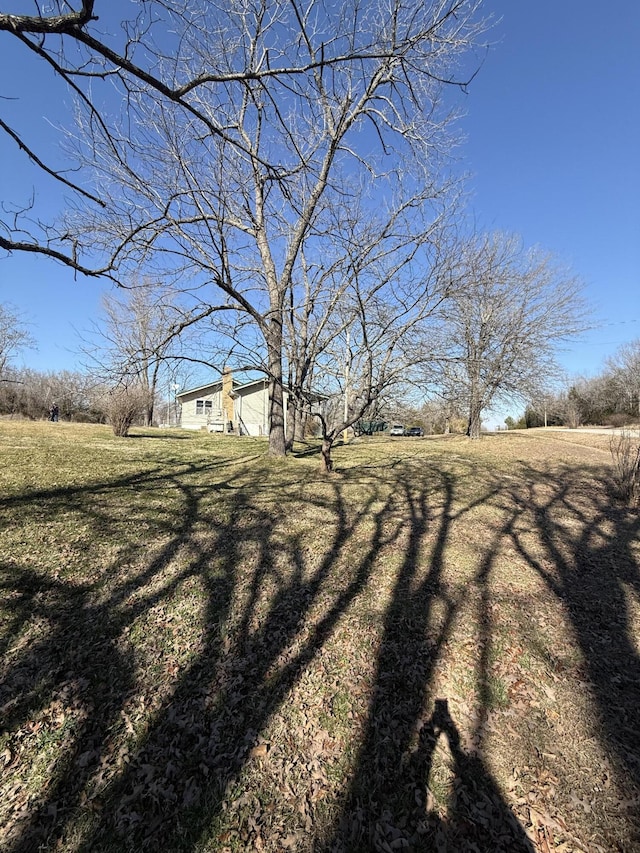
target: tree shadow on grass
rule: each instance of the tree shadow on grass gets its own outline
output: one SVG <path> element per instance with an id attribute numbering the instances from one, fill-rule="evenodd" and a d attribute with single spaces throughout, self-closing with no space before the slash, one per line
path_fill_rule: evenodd
<path id="1" fill-rule="evenodd" d="M 330 845 L 333 849 L 369 850 L 374 844 L 401 839 L 422 850 L 438 838 L 461 839 L 491 805 L 489 838 L 509 838 L 512 851 L 529 849 L 481 758 L 465 754 L 449 711 L 440 703 L 431 714 L 428 701 L 437 662 L 465 597 L 442 583 L 443 557 L 454 516 L 456 478 L 445 472 L 417 472 L 403 464 L 367 470 L 368 486 L 355 503 L 347 491 L 354 474 L 331 478 L 318 489 L 308 488 L 298 471 L 284 486 L 246 463 L 227 466 L 172 466 L 85 489 L 39 493 L 51 513 L 77 512 L 116 537 L 127 488 L 163 498 L 170 487 L 174 501 L 147 518 L 143 506 L 132 510 L 131 542 L 109 568 L 114 581 L 106 590 L 87 583 L 45 579 L 13 564 L 5 589 L 20 600 L 18 620 L 30 618 L 34 608 L 44 623 L 40 638 L 12 651 L 4 705 L 8 731 L 23 732 L 33 720 L 49 734 L 59 731 L 49 715 L 66 712 L 74 721 L 63 750 L 46 770 L 51 778 L 32 799 L 20 800 L 21 815 L 8 839 L 10 853 L 61 848 L 87 851 L 216 849 L 223 846 L 224 807 L 242 797 L 242 775 L 252 763 L 264 731 L 356 600 L 365 593 L 395 547 L 403 552 L 385 617 L 373 692 L 357 767 Z M 447 824 L 430 811 L 425 796 L 434 744 L 442 736 L 447 740 L 459 791 Z M 177 661 L 168 638 L 175 600 L 191 584 L 194 590 L 187 604 L 200 614 L 193 636 L 176 639 L 184 656 Z M 303 508 L 313 516 L 313 542 L 288 519 Z M 252 835 L 247 831 L 235 840 L 250 849 Z M 424 561 L 424 542 L 433 537 L 430 559 Z M 147 549 L 138 532 L 159 547 Z M 108 502 L 111 491 L 121 494 L 113 505 Z M 477 501 L 488 501 L 495 492 L 487 491 Z"/>
<path id="2" fill-rule="evenodd" d="M 302 442 L 296 442 L 291 453 L 292 457 L 297 458 L 305 458 L 315 456 L 320 456 L 321 452 L 321 445 L 319 441 L 314 443 Z"/>
<path id="3" fill-rule="evenodd" d="M 125 756 L 112 748 L 119 735 L 123 741 L 127 723 L 126 704 L 136 690 L 136 661 L 126 637 L 137 617 L 172 595 L 180 583 L 198 572 L 198 560 L 155 587 L 151 584 L 189 541 L 198 515 L 198 495 L 181 477 L 154 470 L 85 487 L 44 490 L 2 501 L 4 511 L 20 507 L 20 519 L 27 521 L 30 505 L 36 519 L 62 517 L 74 512 L 99 527 L 102 534 L 118 525 L 123 507 L 108 508 L 109 493 L 133 488 L 150 492 L 170 486 L 180 495 L 179 511 L 172 520 L 157 525 L 153 532 L 170 538 L 139 570 L 118 583 L 105 598 L 98 593 L 99 583 L 68 581 L 4 561 L 2 589 L 13 601 L 13 615 L 7 636 L 19 638 L 24 628 L 36 626 L 24 640 L 19 639 L 7 659 L 6 673 L 0 693 L 3 732 L 36 735 L 42 755 L 57 741 L 64 742 L 67 748 L 51 765 L 40 768 L 38 775 L 46 774 L 45 795 L 36 796 L 27 782 L 13 791 L 18 818 L 6 837 L 14 849 L 32 850 L 57 840 L 67 820 L 86 802 L 91 780 L 97 785 Z M 123 562 L 145 547 L 144 542 L 128 546 L 109 570 L 113 575 L 124 569 Z M 204 473 L 195 466 L 181 466 L 184 471 Z"/>
<path id="4" fill-rule="evenodd" d="M 49 516 L 79 512 L 86 522 L 99 524 L 102 534 L 118 526 L 105 507 L 110 493 L 134 486 L 137 492 L 171 487 L 179 498 L 145 534 L 166 541 L 147 561 L 140 559 L 146 545 L 129 543 L 128 558 L 138 557 L 138 568 L 117 580 L 118 560 L 109 570 L 116 578 L 107 595 L 90 584 L 49 579 L 16 565 L 6 567 L 4 589 L 18 600 L 11 636 L 19 636 L 22 624 L 38 613 L 43 629 L 22 648 L 13 648 L 2 700 L 5 731 L 23 733 L 33 720 L 49 735 L 57 728 L 48 711 L 73 717 L 73 732 L 67 732 L 64 750 L 45 771 L 51 776 L 38 792 L 15 798 L 18 815 L 7 838 L 9 850 L 24 853 L 37 849 L 192 849 L 201 835 L 209 833 L 224 798 L 248 760 L 258 735 L 303 670 L 319 651 L 346 608 L 365 587 L 379 550 L 397 537 L 402 523 L 394 522 L 386 531 L 390 497 L 374 488 L 358 508 L 347 507 L 338 480 L 330 486 L 330 496 L 316 499 L 316 510 L 331 515 L 324 552 L 316 563 L 308 562 L 308 545 L 298 534 L 285 538 L 280 528 L 288 510 L 284 497 L 276 509 L 262 504 L 262 485 L 255 472 L 236 465 L 224 483 L 212 487 L 202 483 L 208 467 L 184 466 L 176 473 L 153 472 L 85 488 L 39 491 L 38 503 L 47 502 Z M 141 659 L 131 635 L 140 617 L 146 619 L 190 580 L 198 581 L 202 612 L 201 629 L 189 660 L 167 672 L 155 697 L 141 696 Z M 369 539 L 359 542 L 359 556 L 345 584 L 332 577 L 337 560 L 364 519 L 371 525 Z M 325 605 L 310 628 L 305 620 L 321 595 Z M 167 650 L 158 647 L 158 665 L 162 665 Z M 124 511 L 117 498 L 113 514 Z"/>
<path id="5" fill-rule="evenodd" d="M 127 440 L 132 439 L 157 439 L 169 441 L 188 441 L 193 439 L 188 433 L 182 434 L 176 431 L 173 431 L 169 434 L 163 432 L 162 429 L 155 428 L 146 432 L 135 432 L 129 433 L 126 437 Z M 176 428 L 172 426 L 171 430 L 176 430 Z"/>
<path id="6" fill-rule="evenodd" d="M 529 468 L 526 474 L 527 487 L 510 489 L 512 504 L 519 506 L 524 521 L 535 530 L 542 549 L 534 549 L 521 531 L 513 530 L 512 540 L 519 553 L 543 580 L 568 617 L 582 657 L 574 672 L 566 670 L 567 663 L 560 658 L 549 660 L 560 678 L 574 677 L 587 685 L 595 713 L 595 728 L 621 789 L 628 791 L 629 807 L 617 830 L 629 824 L 631 834 L 629 843 L 640 844 L 640 658 L 638 651 L 640 584 L 640 513 L 620 505 L 616 498 L 609 473 L 605 468 L 590 477 L 568 466 L 551 474 L 547 471 Z"/>
<path id="7" fill-rule="evenodd" d="M 431 699 L 436 668 L 468 596 L 459 589 L 451 593 L 443 580 L 445 553 L 452 523 L 464 513 L 495 496 L 495 490 L 461 507 L 456 498 L 456 479 L 444 471 L 439 473 L 443 500 L 439 514 L 427 503 L 425 491 L 417 493 L 405 482 L 405 505 L 408 509 L 409 538 L 390 605 L 387 609 L 372 701 L 368 714 L 367 727 L 350 787 L 332 838 L 318 847 L 333 853 L 401 849 L 533 853 L 526 834 L 509 808 L 479 754 L 467 755 L 460 746 L 460 735 L 450 715 L 446 699 Z M 486 683 L 487 652 L 491 639 L 485 612 L 489 573 L 496 551 L 495 542 L 490 545 L 475 581 L 481 590 L 479 653 L 480 704 L 476 714 L 478 730 L 486 713 L 482 685 Z M 434 750 L 440 734 L 445 736 L 451 756 L 449 771 L 454 791 L 445 818 L 433 806 L 433 797 L 429 788 Z M 435 542 L 425 565 L 425 536 L 436 525 Z M 435 708 L 429 717 L 427 707 Z"/>

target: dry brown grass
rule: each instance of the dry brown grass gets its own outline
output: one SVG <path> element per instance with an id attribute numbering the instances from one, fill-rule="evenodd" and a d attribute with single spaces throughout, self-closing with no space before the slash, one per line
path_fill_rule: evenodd
<path id="1" fill-rule="evenodd" d="M 278 463 L 265 456 L 263 442 L 170 432 L 117 440 L 103 427 L 0 423 L 3 553 L 0 822 L 7 851 L 349 851 L 390 850 L 515 851 L 628 851 L 640 848 L 640 520 L 612 500 L 607 436 L 516 432 L 482 439 L 363 440 L 335 451 L 337 474 L 323 477 L 314 449 Z"/>

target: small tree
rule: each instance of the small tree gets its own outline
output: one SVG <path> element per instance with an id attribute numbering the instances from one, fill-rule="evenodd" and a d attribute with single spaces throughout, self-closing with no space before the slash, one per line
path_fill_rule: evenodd
<path id="1" fill-rule="evenodd" d="M 522 415 L 516 421 L 512 416 L 507 416 L 504 421 L 507 430 L 511 430 L 524 429 L 528 427 L 526 416 Z"/>
<path id="2" fill-rule="evenodd" d="M 340 236 L 346 244 L 339 266 L 342 281 L 321 298 L 306 301 L 305 305 L 320 305 L 317 312 L 305 316 L 304 330 L 311 326 L 319 333 L 297 338 L 305 344 L 296 348 L 297 358 L 310 368 L 305 385 L 298 390 L 298 400 L 319 420 L 322 436 L 322 455 L 326 471 L 332 470 L 331 451 L 337 438 L 362 419 L 373 419 L 383 402 L 394 395 L 398 398 L 408 387 L 424 354 L 418 344 L 424 327 L 434 318 L 439 307 L 447 297 L 451 284 L 449 273 L 451 246 L 443 222 L 423 223 L 424 230 L 419 236 L 401 227 L 403 218 L 396 215 L 393 228 L 381 238 L 372 213 L 365 227 L 355 223 L 351 231 Z M 321 412 L 312 406 L 316 391 L 322 392 L 324 401 Z"/>
<path id="3" fill-rule="evenodd" d="M 613 469 L 612 475 L 616 490 L 621 500 L 629 506 L 640 506 L 640 439 L 628 430 L 622 430 L 619 435 L 612 435 L 610 441 L 610 449 L 612 457 Z"/>
<path id="4" fill-rule="evenodd" d="M 107 391 L 102 399 L 101 406 L 113 430 L 114 435 L 121 437 L 128 436 L 130 428 L 142 415 L 148 405 L 147 392 L 139 387 L 131 387 L 121 386 Z"/>

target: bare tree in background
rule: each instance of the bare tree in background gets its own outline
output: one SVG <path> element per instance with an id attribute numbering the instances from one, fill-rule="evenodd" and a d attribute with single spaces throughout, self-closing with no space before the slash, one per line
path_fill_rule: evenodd
<path id="1" fill-rule="evenodd" d="M 637 415 L 640 421 L 640 339 L 636 339 L 620 347 L 614 356 L 607 361 L 607 368 L 620 395 L 623 399 L 625 408 Z"/>
<path id="2" fill-rule="evenodd" d="M 538 250 L 525 250 L 518 238 L 498 233 L 473 238 L 462 248 L 456 276 L 458 283 L 443 311 L 437 381 L 450 399 L 456 398 L 468 411 L 468 434 L 472 439 L 480 436 L 482 412 L 498 400 L 521 400 L 535 397 L 558 372 L 555 356 L 557 346 L 584 330 L 586 313 L 579 281 L 556 265 L 550 256 Z"/>
<path id="3" fill-rule="evenodd" d="M 7 381 L 6 371 L 13 359 L 21 350 L 35 346 L 35 340 L 28 330 L 28 326 L 18 313 L 9 305 L 0 303 L 0 381 Z"/>
<path id="4" fill-rule="evenodd" d="M 175 302 L 175 291 L 149 281 L 142 281 L 127 288 L 106 294 L 102 298 L 103 318 L 93 326 L 90 338 L 84 345 L 85 366 L 101 385 L 135 390 L 135 400 L 141 403 L 144 426 L 152 426 L 156 398 L 162 382 L 166 386 L 171 383 L 183 348 L 189 344 L 179 333 L 192 329 L 192 316 Z"/>
<path id="5" fill-rule="evenodd" d="M 374 0 L 366 4 L 345 0 L 328 6 L 314 0 L 273 0 L 252 6 L 237 0 L 223 3 L 157 2 L 138 4 L 139 17 L 121 29 L 120 43 L 98 31 L 97 3 L 85 3 L 74 14 L 62 2 L 53 18 L 0 15 L 0 28 L 52 67 L 76 94 L 81 108 L 76 153 L 87 177 L 73 184 L 84 207 L 79 217 L 69 216 L 62 227 L 39 225 L 19 216 L 4 218 L 0 248 L 45 253 L 89 275 L 102 274 L 121 280 L 143 264 L 151 276 L 160 271 L 189 286 L 195 306 L 246 315 L 264 340 L 270 391 L 270 452 L 285 453 L 283 348 L 285 315 L 292 292 L 304 282 L 301 253 L 304 246 L 308 264 L 322 264 L 326 241 L 353 207 L 376 214 L 383 230 L 403 212 L 413 234 L 423 233 L 429 206 L 447 201 L 443 164 L 450 147 L 449 115 L 442 101 L 447 85 L 464 85 L 469 75 L 459 63 L 483 27 L 477 16 L 480 0 L 435 0 L 417 5 L 409 0 Z M 16 131 L 3 125 L 35 162 L 46 165 Z M 104 78 L 111 91 L 98 103 L 96 84 Z M 70 183 L 67 174 L 49 169 L 52 178 Z"/>
<path id="6" fill-rule="evenodd" d="M 60 418 L 64 420 L 85 421 L 100 420 L 100 415 L 94 405 L 96 396 L 95 382 L 87 375 L 73 371 L 41 372 L 27 368 L 12 369 L 9 372 L 10 381 L 0 383 L 0 413 L 4 415 L 25 417 L 34 420 L 49 417 L 51 404 L 55 401 L 59 408 Z"/>
<path id="7" fill-rule="evenodd" d="M 614 486 L 619 498 L 626 504 L 633 507 L 640 506 L 640 440 L 635 432 L 624 428 L 619 434 L 612 434 L 610 438 L 610 450 L 612 458 L 612 478 Z"/>

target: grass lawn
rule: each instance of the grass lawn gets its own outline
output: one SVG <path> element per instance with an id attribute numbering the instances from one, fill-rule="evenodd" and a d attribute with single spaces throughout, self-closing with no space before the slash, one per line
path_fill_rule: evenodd
<path id="1" fill-rule="evenodd" d="M 0 616 L 0 848 L 8 853 L 43 851 L 397 851 L 640 851 L 640 514 L 617 505 L 610 495 L 608 439 L 604 436 L 536 431 L 488 436 L 478 443 L 458 437 L 411 439 L 371 438 L 335 449 L 336 474 L 322 475 L 318 455 L 308 448 L 282 462 L 267 458 L 265 442 L 175 431 L 141 431 L 121 440 L 101 426 L 1 421 L 0 426 L 1 611 Z"/>

